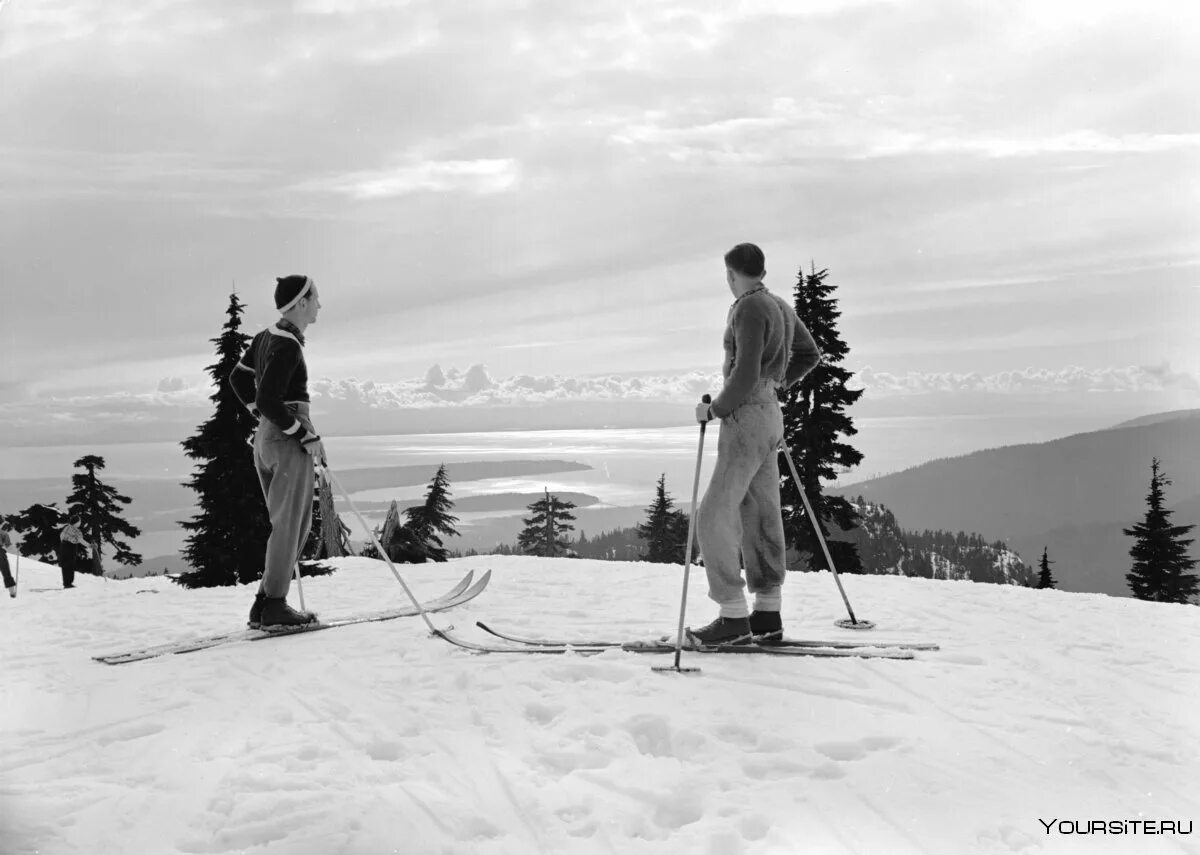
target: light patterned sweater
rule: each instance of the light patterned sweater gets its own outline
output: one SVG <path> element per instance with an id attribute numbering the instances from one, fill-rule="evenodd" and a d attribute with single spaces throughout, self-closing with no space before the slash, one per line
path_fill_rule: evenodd
<path id="1" fill-rule="evenodd" d="M 713 416 L 723 418 L 736 409 L 759 382 L 768 380 L 780 386 L 789 387 L 803 378 L 819 363 L 821 355 L 810 333 L 787 302 L 761 286 L 738 297 L 729 311 L 724 338 L 725 361 L 723 365 L 724 387 L 711 405 Z"/>

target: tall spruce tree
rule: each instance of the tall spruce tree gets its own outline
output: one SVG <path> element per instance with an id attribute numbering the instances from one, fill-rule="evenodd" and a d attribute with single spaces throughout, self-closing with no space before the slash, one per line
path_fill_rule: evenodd
<path id="1" fill-rule="evenodd" d="M 575 530 L 571 523 L 576 519 L 571 512 L 576 506 L 573 502 L 559 500 L 549 493 L 547 489 L 543 498 L 526 507 L 533 513 L 531 518 L 522 520 L 525 526 L 518 538 L 518 544 L 523 553 L 545 557 L 552 557 L 565 555 L 570 546 L 565 533 Z"/>
<path id="2" fill-rule="evenodd" d="M 667 492 L 665 486 L 665 472 L 657 482 L 655 498 L 651 505 L 647 508 L 645 521 L 637 526 L 637 534 L 648 546 L 647 552 L 641 556 L 641 560 L 656 563 L 683 563 L 688 527 L 688 515 L 674 507 L 674 501 Z"/>
<path id="3" fill-rule="evenodd" d="M 184 529 L 191 532 L 181 553 L 194 570 L 180 575 L 176 581 L 187 587 L 208 587 L 252 582 L 261 576 L 270 524 L 254 464 L 250 443 L 257 421 L 238 400 L 227 379 L 240 359 L 250 337 L 240 331 L 244 305 L 234 292 L 231 296 L 221 336 L 210 341 L 216 345 L 217 361 L 206 368 L 216 388 L 210 399 L 216 407 L 212 416 L 182 445 L 188 457 L 199 462 L 192 477 L 185 485 L 197 492 L 199 511 L 192 520 L 180 522 Z"/>
<path id="4" fill-rule="evenodd" d="M 1056 588 L 1057 584 L 1051 573 L 1050 565 L 1056 562 L 1048 560 L 1048 549 L 1044 547 L 1043 555 L 1040 561 L 1040 570 L 1036 587 L 1039 589 Z"/>
<path id="5" fill-rule="evenodd" d="M 1132 571 L 1125 576 L 1134 597 L 1144 600 L 1172 603 L 1187 603 L 1196 595 L 1200 581 L 1192 571 L 1198 562 L 1189 556 L 1188 549 L 1194 540 L 1183 538 L 1195 525 L 1176 526 L 1171 524 L 1172 511 L 1166 508 L 1164 502 L 1164 487 L 1172 483 L 1160 470 L 1160 462 L 1156 456 L 1152 462 L 1152 475 L 1147 501 L 1148 507 L 1144 521 L 1122 531 L 1137 540 L 1129 553 L 1134 560 Z"/>
<path id="6" fill-rule="evenodd" d="M 133 552 L 128 544 L 117 539 L 118 535 L 136 539 L 141 533 L 140 529 L 123 519 L 121 505 L 129 505 L 132 500 L 98 479 L 96 472 L 105 468 L 105 459 L 96 455 L 85 455 L 74 462 L 73 466 L 84 471 L 72 475 L 73 492 L 67 497 L 67 516 L 78 514 L 81 518 L 81 532 L 92 547 L 92 563 L 78 567 L 81 572 L 102 573 L 100 551 L 105 543 L 115 547 L 114 559 L 119 563 L 134 566 L 141 565 L 142 556 Z"/>
<path id="7" fill-rule="evenodd" d="M 428 487 L 424 503 L 404 510 L 406 521 L 405 526 L 415 540 L 423 546 L 431 561 L 442 562 L 447 561 L 447 551 L 443 545 L 442 536 L 450 537 L 457 536 L 458 532 L 454 525 L 459 519 L 449 513 L 454 507 L 449 488 L 449 480 L 445 465 L 441 464 Z"/>
<path id="8" fill-rule="evenodd" d="M 837 467 L 850 468 L 862 462 L 863 454 L 840 438 L 858 434 L 846 409 L 860 398 L 864 391 L 846 388 L 853 374 L 841 365 L 850 348 L 840 338 L 836 320 L 842 315 L 833 295 L 836 287 L 826 282 L 828 269 L 814 270 L 806 276 L 801 268 L 794 289 L 794 309 L 812 335 L 822 355 L 821 361 L 800 383 L 788 390 L 783 402 L 784 437 L 798 468 L 802 487 L 815 512 L 838 572 L 857 573 L 864 571 L 855 543 L 829 540 L 830 522 L 843 532 L 856 528 L 860 520 L 854 506 L 843 497 L 824 494 L 820 482 L 834 480 L 838 474 Z M 825 569 L 826 562 L 785 459 L 780 453 L 781 495 L 785 527 L 792 545 L 806 555 L 809 570 Z"/>

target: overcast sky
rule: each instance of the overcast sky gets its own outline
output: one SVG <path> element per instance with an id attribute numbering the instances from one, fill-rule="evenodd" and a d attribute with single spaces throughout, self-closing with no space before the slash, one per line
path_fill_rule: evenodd
<path id="1" fill-rule="evenodd" d="M 309 273 L 320 285 L 324 314 L 310 332 L 310 373 L 336 381 L 402 383 L 442 368 L 484 365 L 490 377 L 717 370 L 728 295 L 721 257 L 733 243 L 750 239 L 766 250 L 769 286 L 789 294 L 799 266 L 827 267 L 839 289 L 851 368 L 894 379 L 1032 371 L 1104 380 L 1133 367 L 1179 392 L 1179 406 L 1199 406 L 1200 230 L 1200 4 L 1183 2 L 966 2 L 959 0 L 672 2 L 448 2 L 176 0 L 13 0 L 0 4 L 0 283 L 3 289 L 0 404 L 24 406 L 45 396 L 129 396 L 200 388 L 233 282 L 246 302 L 249 333 L 271 321 L 274 276 Z"/>

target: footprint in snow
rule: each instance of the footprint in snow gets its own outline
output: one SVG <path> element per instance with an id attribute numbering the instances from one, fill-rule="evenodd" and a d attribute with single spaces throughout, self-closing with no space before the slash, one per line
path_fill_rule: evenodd
<path id="1" fill-rule="evenodd" d="M 742 767 L 746 777 L 758 781 L 779 781 L 796 777 L 809 771 L 808 767 L 782 757 L 775 757 L 767 755 L 761 755 L 744 761 Z"/>
<path id="2" fill-rule="evenodd" d="M 143 722 L 116 728 L 113 732 L 98 735 L 96 739 L 98 745 L 105 746 L 117 742 L 135 740 L 160 733 L 165 729 L 165 725 L 155 722 Z"/>
<path id="3" fill-rule="evenodd" d="M 816 751 L 834 761 L 842 762 L 857 761 L 865 758 L 869 752 L 892 749 L 900 745 L 902 740 L 892 737 L 876 736 L 848 742 L 830 742 L 818 744 L 813 746 Z"/>
<path id="4" fill-rule="evenodd" d="M 652 714 L 642 714 L 625 721 L 624 727 L 631 735 L 639 752 L 645 755 L 657 757 L 677 757 L 681 759 L 687 759 L 694 756 L 705 743 L 704 735 L 688 730 L 674 730 L 668 719 L 664 716 Z"/>
<path id="5" fill-rule="evenodd" d="M 365 753 L 374 760 L 392 762 L 400 760 L 403 754 L 403 748 L 399 743 L 388 740 L 375 740 L 364 746 Z"/>
<path id="6" fill-rule="evenodd" d="M 563 712 L 563 708 L 534 702 L 527 704 L 524 711 L 526 719 L 534 724 L 541 725 L 548 725 Z"/>
<path id="7" fill-rule="evenodd" d="M 771 823 L 768 818 L 760 814 L 753 814 L 743 818 L 739 823 L 742 838 L 749 841 L 754 842 L 761 840 L 767 835 L 771 828 Z"/>

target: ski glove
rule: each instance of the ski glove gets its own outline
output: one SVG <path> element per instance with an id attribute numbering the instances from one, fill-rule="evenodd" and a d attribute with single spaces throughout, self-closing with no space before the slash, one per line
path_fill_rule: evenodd
<path id="1" fill-rule="evenodd" d="M 702 402 L 702 403 L 697 404 L 695 412 L 697 421 L 701 423 L 705 423 L 712 420 L 714 416 L 712 412 L 711 404 Z"/>

